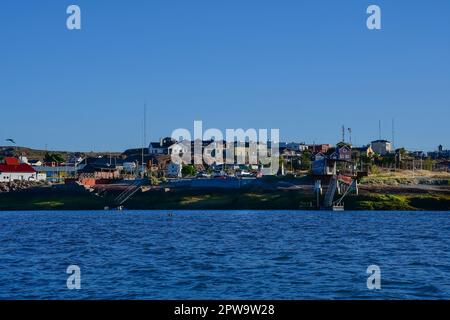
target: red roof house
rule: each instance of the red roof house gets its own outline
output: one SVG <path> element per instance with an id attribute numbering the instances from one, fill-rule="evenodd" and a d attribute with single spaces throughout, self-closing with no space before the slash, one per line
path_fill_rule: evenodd
<path id="1" fill-rule="evenodd" d="M 4 161 L 6 165 L 18 165 L 20 164 L 19 159 L 12 157 L 5 157 Z"/>
<path id="2" fill-rule="evenodd" d="M 31 165 L 27 164 L 21 164 L 17 158 L 8 157 L 4 159 L 3 163 L 0 163 L 0 183 L 7 183 L 13 181 L 36 181 L 38 177 L 37 173 Z"/>
<path id="3" fill-rule="evenodd" d="M 0 164 L 0 173 L 34 173 L 36 172 L 33 167 L 27 164 L 10 165 L 6 164 Z"/>

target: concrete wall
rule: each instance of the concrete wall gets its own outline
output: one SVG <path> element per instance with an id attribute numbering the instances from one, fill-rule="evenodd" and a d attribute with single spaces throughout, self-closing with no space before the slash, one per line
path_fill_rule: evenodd
<path id="1" fill-rule="evenodd" d="M 37 174 L 35 173 L 0 173 L 0 182 L 6 182 L 18 180 L 21 181 L 36 181 L 37 179 Z"/>
<path id="2" fill-rule="evenodd" d="M 257 178 L 247 178 L 239 179 L 235 178 L 219 179 L 215 179 L 185 179 L 173 180 L 168 183 L 168 187 L 175 188 L 180 187 L 187 188 L 185 187 L 196 188 L 216 188 L 237 189 L 241 187 L 251 185 L 257 183 Z"/>

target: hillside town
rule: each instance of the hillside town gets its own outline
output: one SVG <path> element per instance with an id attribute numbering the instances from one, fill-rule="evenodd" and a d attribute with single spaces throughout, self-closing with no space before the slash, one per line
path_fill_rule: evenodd
<path id="1" fill-rule="evenodd" d="M 277 149 L 278 165 L 276 171 L 270 170 L 263 163 L 243 164 L 236 159 L 240 157 L 248 160 L 252 155 L 251 142 L 239 143 L 228 143 L 224 141 L 189 141 L 187 145 L 192 147 L 187 161 L 180 163 L 174 162 L 172 155 L 179 152 L 181 143 L 169 137 L 165 137 L 156 142 L 152 142 L 145 148 L 128 149 L 120 153 L 103 153 L 93 154 L 78 152 L 54 152 L 28 149 L 14 146 L 0 147 L 0 192 L 9 192 L 45 186 L 50 187 L 74 186 L 81 187 L 97 195 L 114 194 L 114 202 L 110 205 L 121 207 L 138 192 L 184 190 L 195 190 L 207 194 L 214 190 L 258 188 L 267 191 L 293 190 L 316 197 L 316 204 L 310 206 L 334 208 L 343 208 L 343 198 L 352 192 L 358 193 L 360 184 L 379 183 L 382 174 L 391 176 L 399 184 L 448 185 L 450 166 L 450 151 L 439 145 L 433 152 L 409 151 L 403 148 L 394 148 L 392 142 L 380 139 L 363 146 L 355 146 L 343 139 L 336 144 L 309 144 L 297 142 L 280 143 Z M 202 153 L 213 145 L 225 155 L 230 146 L 234 149 L 234 161 L 217 161 L 210 163 L 195 161 L 193 150 L 196 143 L 201 146 Z M 446 193 L 449 189 L 437 190 Z M 400 175 L 407 180 L 397 179 Z"/>
<path id="2" fill-rule="evenodd" d="M 68 153 L 64 156 L 58 153 L 47 152 L 41 157 L 30 158 L 20 147 L 0 147 L 0 184 L 15 181 L 46 181 L 52 183 L 62 183 L 74 179 L 87 184 L 106 183 L 122 179 L 130 180 L 137 177 L 153 177 L 159 179 L 177 179 L 188 178 L 195 179 L 237 177 L 260 177 L 264 175 L 296 175 L 309 173 L 317 175 L 335 174 L 339 168 L 328 164 L 338 159 L 349 163 L 344 168 L 354 174 L 367 175 L 380 169 L 393 170 L 413 170 L 450 171 L 450 151 L 439 145 L 434 152 L 410 151 L 400 148 L 394 150 L 391 142 L 386 140 L 376 140 L 365 146 L 357 147 L 342 141 L 334 146 L 330 144 L 279 143 L 280 168 L 277 172 L 264 172 L 262 165 L 249 165 L 220 163 L 195 165 L 189 164 L 177 164 L 171 161 L 171 155 L 177 142 L 173 138 L 166 137 L 157 142 L 151 142 L 147 148 L 129 149 L 120 154 L 105 153 L 92 157 L 80 152 Z M 244 153 L 249 158 L 249 141 L 240 147 L 235 146 L 235 158 Z M 214 141 L 202 141 L 202 149 L 209 145 Z"/>

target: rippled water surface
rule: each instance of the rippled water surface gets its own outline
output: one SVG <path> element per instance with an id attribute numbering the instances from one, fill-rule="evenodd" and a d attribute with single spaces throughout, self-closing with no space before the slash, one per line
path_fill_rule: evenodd
<path id="1" fill-rule="evenodd" d="M 450 213 L 366 212 L 350 212 L 340 213 L 287 211 L 281 212 L 265 211 L 175 211 L 171 217 L 166 211 L 138 211 L 106 212 L 0 212 L 0 299 L 331 299 L 373 299 L 450 298 Z M 68 290 L 66 268 L 74 264 L 81 268 L 81 290 Z M 374 264 L 381 268 L 381 290 L 368 290 L 366 268 Z"/>

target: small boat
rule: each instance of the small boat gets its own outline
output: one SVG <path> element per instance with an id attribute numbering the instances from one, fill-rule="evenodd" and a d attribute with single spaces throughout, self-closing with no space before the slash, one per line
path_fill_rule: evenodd
<path id="1" fill-rule="evenodd" d="M 344 205 L 333 205 L 331 209 L 333 210 L 331 211 L 345 211 L 344 209 Z"/>

